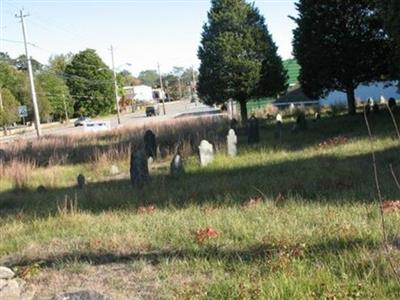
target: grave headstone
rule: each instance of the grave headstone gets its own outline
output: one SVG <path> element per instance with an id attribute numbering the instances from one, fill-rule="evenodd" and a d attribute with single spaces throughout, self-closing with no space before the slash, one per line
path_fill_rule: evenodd
<path id="1" fill-rule="evenodd" d="M 170 165 L 170 174 L 176 176 L 181 174 L 184 173 L 184 166 L 182 157 L 178 152 L 173 158 Z"/>
<path id="2" fill-rule="evenodd" d="M 308 127 L 306 117 L 304 112 L 301 112 L 298 116 L 296 120 L 297 129 L 300 130 L 307 130 Z"/>
<path id="3" fill-rule="evenodd" d="M 81 189 L 85 186 L 86 182 L 86 179 L 84 175 L 83 174 L 79 174 L 77 177 L 77 183 L 79 188 Z"/>
<path id="4" fill-rule="evenodd" d="M 388 105 L 391 111 L 394 111 L 396 107 L 397 104 L 395 99 L 391 97 L 390 99 L 389 97 L 388 104 Z"/>
<path id="5" fill-rule="evenodd" d="M 282 123 L 283 121 L 283 120 L 282 116 L 279 112 L 276 117 L 276 122 L 278 123 Z"/>
<path id="6" fill-rule="evenodd" d="M 314 117 L 314 121 L 320 120 L 321 117 L 319 112 L 315 112 Z"/>
<path id="7" fill-rule="evenodd" d="M 380 104 L 385 104 L 386 102 L 386 101 L 385 97 L 381 95 L 380 100 Z"/>
<path id="8" fill-rule="evenodd" d="M 205 140 L 202 140 L 199 147 L 200 160 L 201 166 L 206 166 L 213 161 L 214 157 L 214 153 L 213 146 L 212 144 Z"/>
<path id="9" fill-rule="evenodd" d="M 156 137 L 154 133 L 150 130 L 145 131 L 144 140 L 145 153 L 147 157 L 151 157 L 154 159 L 156 159 L 157 153 L 157 148 Z"/>
<path id="10" fill-rule="evenodd" d="M 237 137 L 234 130 L 232 129 L 230 129 L 227 136 L 227 149 L 228 155 L 232 157 L 236 156 L 237 152 Z"/>
<path id="11" fill-rule="evenodd" d="M 149 174 L 148 163 L 145 153 L 141 150 L 135 150 L 137 151 L 132 151 L 131 155 L 130 166 L 130 175 L 131 183 L 135 186 L 143 186 L 149 178 Z"/>
<path id="12" fill-rule="evenodd" d="M 248 144 L 252 144 L 257 143 L 260 141 L 259 130 L 259 123 L 257 118 L 253 115 L 250 118 L 247 123 L 247 128 Z"/>

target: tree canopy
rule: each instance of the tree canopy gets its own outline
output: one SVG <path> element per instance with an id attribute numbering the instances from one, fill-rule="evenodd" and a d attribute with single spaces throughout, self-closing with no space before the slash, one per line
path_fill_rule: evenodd
<path id="1" fill-rule="evenodd" d="M 155 70 L 145 70 L 140 72 L 138 78 L 144 85 L 148 85 L 149 86 L 154 87 L 159 85 L 159 75 L 157 71 Z"/>
<path id="2" fill-rule="evenodd" d="M 95 116 L 112 112 L 114 108 L 114 93 L 113 76 L 111 71 L 93 49 L 86 49 L 73 56 L 70 64 L 68 64 L 65 71 L 66 75 L 66 80 L 71 96 L 74 100 L 74 109 L 81 114 L 89 116 Z"/>
<path id="3" fill-rule="evenodd" d="M 276 53 L 277 49 L 267 28 L 264 17 L 260 15 L 257 8 L 243 0 L 213 0 L 211 9 L 208 14 L 208 21 L 203 28 L 202 38 L 198 53 L 198 57 L 201 61 L 198 85 L 198 92 L 201 99 L 208 104 L 221 104 L 231 98 L 240 102 L 242 119 L 247 120 L 247 111 L 246 102 L 253 96 L 277 94 L 285 90 L 286 86 L 286 74 L 283 67 L 281 58 Z M 276 76 L 273 72 L 277 72 L 281 75 Z"/>
<path id="4" fill-rule="evenodd" d="M 294 54 L 301 67 L 300 80 L 304 93 L 310 97 L 316 99 L 332 90 L 339 90 L 347 93 L 348 107 L 350 115 L 355 113 L 355 99 L 354 90 L 360 83 L 380 80 L 390 75 L 394 48 L 392 42 L 383 29 L 383 23 L 377 11 L 377 0 L 333 0 L 329 1 L 311 0 L 301 0 L 296 4 L 299 14 L 298 18 L 293 18 L 297 25 L 294 34 L 293 42 Z"/>

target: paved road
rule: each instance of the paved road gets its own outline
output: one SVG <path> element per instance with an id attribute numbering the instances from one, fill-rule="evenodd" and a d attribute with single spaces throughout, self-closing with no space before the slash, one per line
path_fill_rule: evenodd
<path id="1" fill-rule="evenodd" d="M 157 122 L 157 121 L 191 115 L 197 116 L 198 115 L 212 114 L 218 112 L 218 110 L 214 108 L 201 104 L 190 103 L 189 101 L 176 101 L 176 102 L 165 103 L 166 113 L 165 117 L 163 114 L 162 105 L 160 105 L 160 116 L 152 117 L 146 117 L 145 112 L 125 113 L 121 115 L 121 126 L 133 124 L 140 125 L 149 122 Z M 84 132 L 82 127 L 76 127 L 72 124 L 64 125 L 61 124 L 50 128 L 42 128 L 42 135 L 65 135 Z M 36 137 L 36 131 L 30 131 L 23 134 L 19 134 L 5 137 L 0 137 L 0 143 L 4 142 L 8 143 L 18 138 L 32 138 Z M 97 121 L 110 121 L 112 129 L 118 127 L 116 116 L 110 116 L 108 117 L 94 119 Z"/>

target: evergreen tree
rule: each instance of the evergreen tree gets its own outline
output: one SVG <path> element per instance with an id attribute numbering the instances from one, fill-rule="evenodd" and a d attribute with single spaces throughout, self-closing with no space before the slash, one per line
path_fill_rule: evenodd
<path id="1" fill-rule="evenodd" d="M 201 61 L 199 78 L 197 90 L 201 99 L 207 104 L 221 104 L 231 98 L 240 102 L 242 120 L 247 120 L 247 108 L 246 103 L 252 96 L 275 95 L 285 90 L 286 76 L 280 57 L 276 54 L 276 48 L 265 24 L 265 19 L 260 14 L 257 8 L 243 0 L 212 0 L 212 6 L 208 16 L 208 21 L 203 28 L 202 38 L 198 53 L 198 57 Z M 276 71 L 282 76 L 275 76 L 270 70 Z"/>
<path id="2" fill-rule="evenodd" d="M 67 85 L 69 89 L 70 93 L 74 100 L 74 106 L 75 112 L 89 116 L 95 116 L 112 112 L 114 108 L 114 93 L 113 76 L 111 71 L 93 49 L 87 49 L 75 55 L 65 70 L 67 81 Z"/>
<path id="3" fill-rule="evenodd" d="M 355 114 L 355 89 L 361 83 L 379 80 L 389 75 L 393 56 L 393 44 L 384 31 L 382 21 L 377 12 L 377 0 L 301 0 L 296 4 L 299 14 L 298 18 L 293 18 L 298 26 L 294 31 L 294 37 L 293 41 L 294 53 L 301 67 L 300 76 L 300 83 L 305 94 L 310 97 L 316 99 L 332 90 L 339 90 L 347 93 L 348 110 L 350 114 Z"/>

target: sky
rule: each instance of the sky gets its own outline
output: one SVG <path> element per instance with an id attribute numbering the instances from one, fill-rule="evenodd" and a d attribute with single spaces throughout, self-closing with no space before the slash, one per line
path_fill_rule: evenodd
<path id="1" fill-rule="evenodd" d="M 20 22 L 15 16 L 21 8 L 29 16 L 25 18 L 29 42 L 35 45 L 29 47 L 31 56 L 45 65 L 51 55 L 70 52 L 76 53 L 87 48 L 95 49 L 107 65 L 111 66 L 110 44 L 114 47 L 115 66 L 119 69 L 126 69 L 137 75 L 141 70 L 156 69 L 159 61 L 162 73 L 169 72 L 173 66 L 198 67 L 200 63 L 197 57 L 197 51 L 200 43 L 202 27 L 207 20 L 207 13 L 211 6 L 211 0 L 0 0 L 0 52 L 8 52 L 12 58 L 24 53 L 23 36 Z M 292 57 L 291 38 L 295 23 L 287 16 L 296 16 L 295 0 L 255 0 L 254 2 L 264 17 L 282 58 L 286 59 Z"/>

